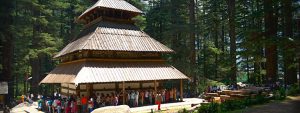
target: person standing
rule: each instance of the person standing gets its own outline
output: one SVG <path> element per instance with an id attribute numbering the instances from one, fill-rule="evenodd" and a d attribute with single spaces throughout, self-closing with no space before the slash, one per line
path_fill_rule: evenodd
<path id="1" fill-rule="evenodd" d="M 21 98 L 22 103 L 24 103 L 25 97 L 26 96 L 22 95 Z"/>
<path id="2" fill-rule="evenodd" d="M 152 91 L 150 91 L 148 95 L 149 100 L 149 104 L 152 105 Z"/>
<path id="3" fill-rule="evenodd" d="M 165 97 L 166 93 L 164 88 L 162 91 L 162 103 L 165 103 L 166 99 L 166 95 Z"/>
<path id="4" fill-rule="evenodd" d="M 147 89 L 145 92 L 145 103 L 148 104 L 149 104 L 149 93 Z"/>
<path id="5" fill-rule="evenodd" d="M 179 91 L 175 92 L 178 94 L 176 94 L 177 96 L 177 101 L 180 101 L 180 92 Z"/>
<path id="6" fill-rule="evenodd" d="M 118 95 L 116 95 L 115 98 L 115 104 L 113 105 L 117 106 L 119 101 L 118 99 Z"/>
<path id="7" fill-rule="evenodd" d="M 145 94 L 144 96 L 144 91 L 141 91 L 140 93 L 141 103 L 142 107 L 144 104 L 144 98 Z"/>
<path id="8" fill-rule="evenodd" d="M 51 113 L 52 109 L 52 101 L 48 96 L 48 99 L 46 105 L 48 109 L 48 113 Z"/>
<path id="9" fill-rule="evenodd" d="M 139 93 L 140 92 L 136 91 L 135 96 L 135 104 L 137 108 L 139 105 Z"/>
<path id="10" fill-rule="evenodd" d="M 176 102 L 177 96 L 177 92 L 175 87 L 173 91 L 174 96 L 173 97 L 175 102 Z"/>
<path id="11" fill-rule="evenodd" d="M 81 109 L 82 113 L 86 113 L 87 109 L 87 96 L 86 98 L 83 94 L 82 96 L 81 101 L 82 108 Z"/>
<path id="12" fill-rule="evenodd" d="M 95 107 L 98 108 L 100 107 L 101 101 L 101 97 L 99 93 L 97 93 L 97 95 Z"/>
<path id="13" fill-rule="evenodd" d="M 34 98 L 34 94 L 31 93 L 30 98 L 32 101 Z"/>
<path id="14" fill-rule="evenodd" d="M 74 99 L 72 100 L 71 101 L 71 113 L 76 113 L 77 106 L 76 102 L 77 103 Z"/>
<path id="15" fill-rule="evenodd" d="M 65 113 L 70 113 L 71 109 L 70 107 L 71 107 L 70 101 L 71 103 L 70 99 L 67 99 L 65 103 Z"/>
<path id="16" fill-rule="evenodd" d="M 88 107 L 89 113 L 91 113 L 92 112 L 94 107 L 94 102 L 92 97 L 88 102 Z"/>
<path id="17" fill-rule="evenodd" d="M 41 111 L 42 111 L 42 104 L 43 102 L 41 98 L 38 100 L 38 110 Z"/>
<path id="18" fill-rule="evenodd" d="M 80 95 L 78 95 L 76 99 L 77 111 L 76 109 L 77 113 L 79 111 L 81 111 L 81 104 Z"/>
<path id="19" fill-rule="evenodd" d="M 57 108 L 57 99 L 56 97 L 52 103 L 52 112 L 55 113 L 55 111 Z"/>
<path id="20" fill-rule="evenodd" d="M 130 107 L 130 92 L 127 91 L 126 93 L 127 95 L 125 99 L 126 101 L 126 105 L 127 103 Z"/>
<path id="21" fill-rule="evenodd" d="M 169 102 L 170 98 L 170 93 L 167 89 L 166 91 L 166 95 L 165 93 L 166 98 L 166 102 Z"/>
<path id="22" fill-rule="evenodd" d="M 102 92 L 101 94 L 101 107 L 104 107 L 105 105 L 105 96 Z"/>
<path id="23" fill-rule="evenodd" d="M 174 97 L 173 93 L 173 89 L 171 89 L 170 92 L 170 102 L 173 102 L 173 95 Z"/>
<path id="24" fill-rule="evenodd" d="M 61 99 L 58 99 L 56 102 L 57 108 L 56 106 L 57 112 L 57 113 L 61 113 L 62 108 Z"/>
<path id="25" fill-rule="evenodd" d="M 109 106 L 110 104 L 110 98 L 109 94 L 107 94 L 105 100 L 105 106 Z"/>
<path id="26" fill-rule="evenodd" d="M 155 100 L 157 105 L 158 105 L 158 110 L 161 110 L 160 106 L 161 108 L 161 105 L 162 97 L 160 93 L 156 94 Z"/>
<path id="27" fill-rule="evenodd" d="M 115 104 L 115 94 L 113 93 L 111 93 L 112 96 L 110 98 L 110 105 L 114 106 Z"/>
<path id="28" fill-rule="evenodd" d="M 130 103 L 131 107 L 134 107 L 134 104 L 135 100 L 134 102 L 135 98 L 135 93 L 132 91 L 130 95 Z"/>

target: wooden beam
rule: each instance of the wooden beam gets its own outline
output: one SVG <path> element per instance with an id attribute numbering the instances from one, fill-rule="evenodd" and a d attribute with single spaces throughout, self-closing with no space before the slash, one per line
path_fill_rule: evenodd
<path id="1" fill-rule="evenodd" d="M 183 81 L 184 80 L 180 79 L 180 101 L 183 101 Z M 176 98 L 176 97 L 175 96 L 175 98 Z"/>
<path id="2" fill-rule="evenodd" d="M 122 86 L 122 90 L 123 98 L 122 96 L 123 100 L 123 105 L 125 105 L 125 82 L 123 81 Z"/>

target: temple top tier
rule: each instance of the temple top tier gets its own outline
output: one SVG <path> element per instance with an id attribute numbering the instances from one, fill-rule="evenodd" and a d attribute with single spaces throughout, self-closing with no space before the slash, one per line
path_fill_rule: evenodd
<path id="1" fill-rule="evenodd" d="M 87 24 L 101 17 L 111 18 L 111 20 L 125 20 L 129 21 L 134 17 L 142 13 L 142 11 L 125 1 L 123 0 L 99 0 L 99 1 L 89 8 L 78 17 L 76 21 L 78 23 L 82 23 Z"/>
<path id="2" fill-rule="evenodd" d="M 132 18 L 142 13 L 140 10 L 123 0 L 100 0 L 88 9 L 81 15 L 79 17 L 77 21 L 85 23 L 85 27 L 81 31 L 72 41 L 57 54 L 53 57 L 61 59 L 64 62 L 72 61 L 77 59 L 90 58 L 96 58 L 129 59 L 160 59 L 162 54 L 174 53 L 174 51 L 151 37 L 134 24 Z"/>

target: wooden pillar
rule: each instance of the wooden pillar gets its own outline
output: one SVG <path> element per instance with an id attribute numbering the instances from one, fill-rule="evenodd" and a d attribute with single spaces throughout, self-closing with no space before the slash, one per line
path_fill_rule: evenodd
<path id="1" fill-rule="evenodd" d="M 89 84 L 86 84 L 86 95 L 84 96 L 89 97 Z"/>
<path id="2" fill-rule="evenodd" d="M 123 80 L 122 86 L 122 90 L 123 98 L 122 96 L 123 100 L 123 105 L 125 105 L 125 95 L 126 97 L 125 92 L 125 82 Z"/>
<path id="3" fill-rule="evenodd" d="M 88 99 L 91 95 L 90 90 L 91 92 L 91 88 L 90 84 L 86 84 L 86 89 L 87 95 L 86 96 Z"/>
<path id="4" fill-rule="evenodd" d="M 142 86 L 142 82 L 139 82 L 139 88 L 142 89 L 143 87 Z"/>
<path id="5" fill-rule="evenodd" d="M 93 96 L 94 94 L 94 93 L 93 90 L 94 92 L 93 88 L 93 84 L 90 84 L 90 96 Z"/>
<path id="6" fill-rule="evenodd" d="M 184 80 L 180 79 L 180 101 L 183 101 L 183 81 Z"/>
<path id="7" fill-rule="evenodd" d="M 154 81 L 154 89 L 156 95 L 157 93 L 157 83 L 155 79 Z"/>
<path id="8" fill-rule="evenodd" d="M 80 92 L 80 86 L 79 83 L 76 87 L 76 96 L 77 96 L 81 97 Z"/>
<path id="9" fill-rule="evenodd" d="M 67 96 L 70 96 L 70 91 L 69 93 L 70 88 L 68 83 L 67 92 Z"/>

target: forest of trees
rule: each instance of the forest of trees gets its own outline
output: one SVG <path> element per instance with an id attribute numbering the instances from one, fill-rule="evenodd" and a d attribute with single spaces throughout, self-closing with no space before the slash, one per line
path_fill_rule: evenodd
<path id="1" fill-rule="evenodd" d="M 144 4 L 139 0 L 126 0 L 145 12 L 143 15 L 135 18 L 136 24 L 152 37 L 176 51 L 176 54 L 166 55 L 164 57 L 179 70 L 191 77 L 191 84 L 195 84 L 193 88 L 198 88 L 206 85 L 206 80 L 213 80 L 228 84 L 234 84 L 238 81 L 241 81 L 257 85 L 279 81 L 283 81 L 287 84 L 293 84 L 297 82 L 297 74 L 300 70 L 300 2 L 297 0 L 194 0 L 149 0 L 149 4 Z M 29 81 L 31 88 L 36 92 L 42 92 L 42 87 L 48 86 L 39 86 L 40 80 L 59 63 L 51 58 L 68 43 L 73 40 L 82 27 L 82 25 L 77 24 L 73 21 L 77 17 L 86 9 L 93 4 L 96 0 L 0 0 L 0 81 L 9 81 L 9 95 L 19 95 L 25 93 L 25 84 Z M 31 76 L 32 80 L 26 80 Z"/>

